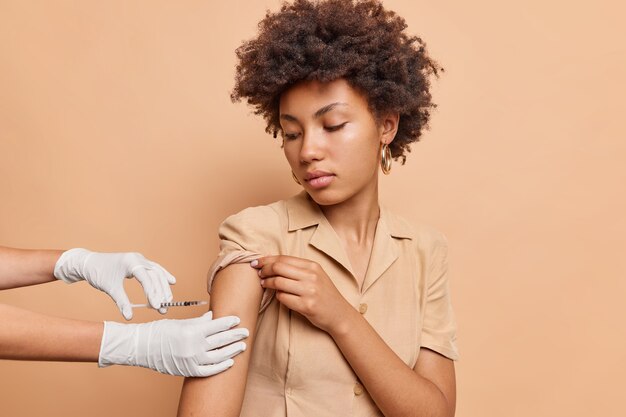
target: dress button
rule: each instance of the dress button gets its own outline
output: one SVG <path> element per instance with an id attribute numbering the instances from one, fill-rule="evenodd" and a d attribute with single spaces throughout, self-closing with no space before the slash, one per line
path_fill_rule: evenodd
<path id="1" fill-rule="evenodd" d="M 362 394 L 364 390 L 362 385 L 358 383 L 357 382 L 354 386 L 353 391 L 356 396 L 358 396 Z"/>
<path id="2" fill-rule="evenodd" d="M 361 303 L 359 306 L 359 310 L 360 314 L 365 314 L 367 312 L 368 306 L 366 303 Z"/>

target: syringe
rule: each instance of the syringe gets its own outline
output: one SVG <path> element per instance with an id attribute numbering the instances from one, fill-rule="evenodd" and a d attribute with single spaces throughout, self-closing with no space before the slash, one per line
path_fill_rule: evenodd
<path id="1" fill-rule="evenodd" d="M 189 306 L 204 305 L 209 303 L 206 301 L 178 301 L 176 302 L 169 302 L 161 303 L 161 308 L 187 306 Z M 134 308 L 151 307 L 151 305 L 149 304 L 131 304 L 131 307 Z"/>

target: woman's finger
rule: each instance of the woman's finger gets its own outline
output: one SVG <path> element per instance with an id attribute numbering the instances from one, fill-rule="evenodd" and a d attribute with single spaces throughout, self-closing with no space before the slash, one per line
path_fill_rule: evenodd
<path id="1" fill-rule="evenodd" d="M 261 280 L 261 287 L 268 289 L 273 289 L 277 291 L 288 293 L 296 295 L 302 295 L 304 291 L 301 283 L 295 280 L 291 279 L 281 276 L 276 276 Z"/>
<path id="2" fill-rule="evenodd" d="M 282 255 L 277 255 L 275 256 L 268 256 L 256 259 L 256 260 L 251 262 L 251 266 L 257 269 L 259 269 L 266 265 L 271 264 L 278 262 L 284 263 L 303 268 L 307 268 L 311 266 L 314 262 L 307 259 L 292 256 Z"/>
<path id="3" fill-rule="evenodd" d="M 260 269 L 258 271 L 258 275 L 262 278 L 266 278 L 274 276 L 281 276 L 297 280 L 305 279 L 308 275 L 308 270 L 302 268 L 298 266 L 280 261 L 276 261 L 265 265 Z"/>
<path id="4" fill-rule="evenodd" d="M 284 292 L 276 292 L 276 299 L 282 304 L 289 309 L 297 312 L 302 313 L 302 307 L 301 298 L 296 295 Z"/>

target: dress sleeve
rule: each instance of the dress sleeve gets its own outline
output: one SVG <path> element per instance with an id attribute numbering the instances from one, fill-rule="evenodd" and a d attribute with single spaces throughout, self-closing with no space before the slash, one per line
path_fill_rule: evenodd
<path id="1" fill-rule="evenodd" d="M 216 259 L 209 269 L 207 280 L 208 292 L 211 293 L 212 284 L 218 272 L 229 265 L 239 263 L 246 263 L 263 256 L 280 254 L 280 225 L 278 214 L 269 206 L 247 208 L 241 212 L 227 218 L 219 227 L 220 251 Z M 274 295 L 274 290 L 264 289 L 260 309 L 260 313 L 269 305 Z"/>
<path id="2" fill-rule="evenodd" d="M 421 342 L 421 346 L 437 352 L 453 360 L 459 359 L 456 343 L 456 322 L 451 303 L 447 270 L 448 270 L 448 261 L 447 257 L 448 249 L 446 238 L 442 236 L 435 241 L 428 272 Z"/>

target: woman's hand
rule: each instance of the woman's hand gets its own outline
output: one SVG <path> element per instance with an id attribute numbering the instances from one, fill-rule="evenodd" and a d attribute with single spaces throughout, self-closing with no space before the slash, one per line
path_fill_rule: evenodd
<path id="1" fill-rule="evenodd" d="M 290 309 L 303 315 L 314 325 L 332 335 L 335 331 L 339 331 L 343 322 L 340 318 L 348 318 L 354 310 L 339 292 L 321 266 L 315 262 L 309 260 L 296 257 L 280 255 L 264 257 L 251 262 L 251 266 L 258 269 L 262 287 L 276 290 L 276 297 L 278 301 Z"/>

